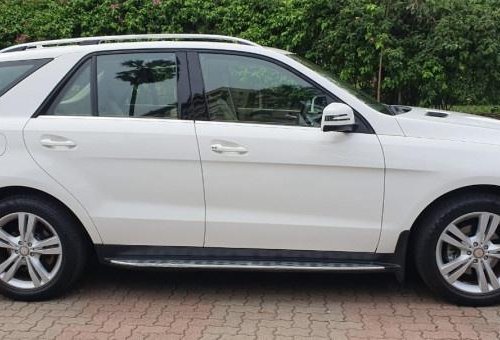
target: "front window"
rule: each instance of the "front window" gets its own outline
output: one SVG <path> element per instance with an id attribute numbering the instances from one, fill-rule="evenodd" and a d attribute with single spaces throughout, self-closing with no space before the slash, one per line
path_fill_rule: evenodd
<path id="1" fill-rule="evenodd" d="M 320 127 L 323 108 L 333 100 L 324 92 L 290 71 L 274 63 L 257 58 L 238 55 L 207 53 L 200 53 L 200 62 L 204 80 L 210 120 L 219 121 L 227 121 L 283 125 Z"/>
<path id="2" fill-rule="evenodd" d="M 297 55 L 293 54 L 289 54 L 288 56 L 324 77 L 338 86 L 342 88 L 372 108 L 382 113 L 392 115 L 394 114 L 389 107 L 389 106 L 381 103 L 376 100 L 362 91 L 356 88 L 350 84 L 343 81 L 337 78 L 329 72 L 325 70 L 319 66 Z"/>

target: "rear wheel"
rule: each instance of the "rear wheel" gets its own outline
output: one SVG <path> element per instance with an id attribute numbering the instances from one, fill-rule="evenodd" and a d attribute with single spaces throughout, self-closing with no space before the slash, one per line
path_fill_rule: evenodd
<path id="1" fill-rule="evenodd" d="M 443 203 L 424 218 L 420 227 L 415 246 L 416 264 L 421 277 L 431 289 L 453 302 L 465 305 L 487 305 L 500 303 L 500 196 L 484 194 L 476 194 L 460 199 Z"/>
<path id="2" fill-rule="evenodd" d="M 0 290 L 3 294 L 15 299 L 24 300 L 38 300 L 50 298 L 62 293 L 68 289 L 80 275 L 84 267 L 86 256 L 86 243 L 81 231 L 73 216 L 63 207 L 56 203 L 45 199 L 25 196 L 17 196 L 0 202 Z"/>

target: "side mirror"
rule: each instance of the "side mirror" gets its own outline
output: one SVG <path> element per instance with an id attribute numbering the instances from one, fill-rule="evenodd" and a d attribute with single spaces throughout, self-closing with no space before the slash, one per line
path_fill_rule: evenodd
<path id="1" fill-rule="evenodd" d="M 355 121 L 355 117 L 353 109 L 347 105 L 342 103 L 331 103 L 324 108 L 322 116 L 321 127 L 322 131 L 326 132 L 330 131 L 345 132 L 353 132 L 357 126 Z"/>

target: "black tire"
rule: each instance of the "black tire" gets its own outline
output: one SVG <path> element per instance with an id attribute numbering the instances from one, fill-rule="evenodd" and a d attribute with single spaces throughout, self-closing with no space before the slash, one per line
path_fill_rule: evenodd
<path id="1" fill-rule="evenodd" d="M 500 289 L 498 290 L 486 293 L 469 293 L 458 289 L 449 284 L 439 271 L 436 259 L 436 249 L 440 235 L 451 222 L 464 215 L 475 212 L 488 212 L 500 215 L 500 196 L 492 194 L 482 193 L 473 193 L 440 202 L 427 213 L 423 217 L 419 224 L 413 248 L 413 252 L 415 259 L 415 263 L 418 273 L 426 284 L 434 293 L 452 303 L 467 306 L 484 306 L 500 304 Z"/>
<path id="2" fill-rule="evenodd" d="M 21 212 L 25 212 L 34 214 L 42 218 L 50 224 L 56 232 L 61 244 L 62 254 L 61 264 L 58 271 L 50 281 L 41 287 L 29 289 L 25 289 L 14 287 L 0 280 L 0 293 L 12 299 L 24 301 L 38 301 L 53 298 L 67 292 L 71 286 L 75 283 L 83 272 L 88 254 L 89 245 L 81 226 L 72 214 L 63 206 L 58 202 L 42 196 L 29 195 L 16 195 L 0 201 L 0 218 L 12 213 Z"/>

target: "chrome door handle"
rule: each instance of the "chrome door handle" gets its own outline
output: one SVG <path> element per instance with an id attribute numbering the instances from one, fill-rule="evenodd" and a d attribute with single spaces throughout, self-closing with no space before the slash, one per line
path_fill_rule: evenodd
<path id="1" fill-rule="evenodd" d="M 64 139 L 56 139 L 52 137 L 45 137 L 40 140 L 40 143 L 44 146 L 50 148 L 55 148 L 59 147 L 66 148 L 70 149 L 76 147 L 76 143 L 70 140 Z"/>
<path id="2" fill-rule="evenodd" d="M 212 146 L 211 144 L 211 149 L 213 152 L 220 153 L 236 153 L 242 155 L 242 154 L 246 154 L 248 152 L 246 148 L 241 146 L 227 146 L 220 144 L 213 144 Z"/>

